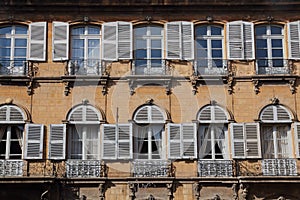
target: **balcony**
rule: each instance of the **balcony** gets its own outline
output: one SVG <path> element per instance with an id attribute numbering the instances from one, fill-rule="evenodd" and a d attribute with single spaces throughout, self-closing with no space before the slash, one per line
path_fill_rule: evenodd
<path id="1" fill-rule="evenodd" d="M 257 74 L 264 74 L 268 75 L 281 74 L 291 74 L 292 72 L 291 68 L 290 68 L 288 60 L 284 59 L 257 59 L 256 62 L 257 70 Z"/>
<path id="2" fill-rule="evenodd" d="M 69 178 L 83 178 L 100 177 L 104 177 L 106 173 L 106 168 L 104 163 L 100 160 L 67 160 L 66 163 L 66 176 Z"/>
<path id="3" fill-rule="evenodd" d="M 225 75 L 228 73 L 227 64 L 227 60 L 223 59 L 197 59 L 194 63 L 195 70 L 198 76 L 199 75 Z"/>
<path id="4" fill-rule="evenodd" d="M 28 61 L 19 60 L 21 61 L 13 60 L 0 60 L 0 75 L 14 75 L 25 76 L 28 74 L 29 70 L 29 68 Z"/>
<path id="5" fill-rule="evenodd" d="M 102 64 L 100 59 L 91 59 L 85 60 L 73 59 L 75 60 L 70 60 L 68 61 L 67 70 L 67 75 L 76 75 L 97 76 L 102 75 L 103 70 L 102 68 Z"/>
<path id="6" fill-rule="evenodd" d="M 198 173 L 200 177 L 232 177 L 233 175 L 233 161 L 231 160 L 199 160 L 198 163 Z"/>
<path id="7" fill-rule="evenodd" d="M 8 177 L 13 176 L 23 176 L 23 171 L 24 161 L 22 160 L 0 160 L 0 176 Z"/>
<path id="8" fill-rule="evenodd" d="M 262 161 L 262 171 L 263 175 L 268 176 L 297 176 L 297 167 L 296 160 L 294 159 L 265 159 L 263 160 Z"/>
<path id="9" fill-rule="evenodd" d="M 132 170 L 131 170 L 134 177 L 171 177 L 172 175 L 172 170 L 171 161 L 165 160 L 134 160 L 132 163 Z"/>
<path id="10" fill-rule="evenodd" d="M 163 59 L 134 59 L 131 65 L 132 75 L 156 75 L 160 76 L 165 75 L 170 75 L 170 69 L 168 65 L 167 64 L 166 65 L 167 61 Z"/>

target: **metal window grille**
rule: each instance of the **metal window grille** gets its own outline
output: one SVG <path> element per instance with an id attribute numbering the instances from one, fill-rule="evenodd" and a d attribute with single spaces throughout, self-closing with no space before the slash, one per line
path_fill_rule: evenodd
<path id="1" fill-rule="evenodd" d="M 266 159 L 262 160 L 262 167 L 263 175 L 272 176 L 296 176 L 297 174 L 297 167 L 296 160 L 294 159 Z"/>
<path id="2" fill-rule="evenodd" d="M 200 177 L 232 177 L 233 175 L 233 161 L 229 160 L 199 160 L 198 163 L 198 172 Z"/>

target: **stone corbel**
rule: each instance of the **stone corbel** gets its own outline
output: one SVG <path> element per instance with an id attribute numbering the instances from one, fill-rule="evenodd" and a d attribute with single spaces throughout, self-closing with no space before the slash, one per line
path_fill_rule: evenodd
<path id="1" fill-rule="evenodd" d="M 32 80 L 28 82 L 27 85 L 27 93 L 29 96 L 33 94 L 33 84 L 34 84 Z"/>
<path id="2" fill-rule="evenodd" d="M 105 200 L 105 194 L 107 187 L 108 186 L 104 183 L 100 183 L 98 188 L 99 192 L 99 199 L 101 200 Z"/>
<path id="3" fill-rule="evenodd" d="M 296 81 L 294 78 L 293 80 L 289 80 L 289 85 L 291 93 L 294 94 L 296 91 Z"/>
<path id="4" fill-rule="evenodd" d="M 129 191 L 130 189 L 129 195 L 129 199 L 134 200 L 135 198 L 135 194 L 137 190 L 137 185 L 134 183 L 129 183 Z"/>
<path id="5" fill-rule="evenodd" d="M 233 194 L 233 200 L 238 200 L 238 188 L 236 183 L 235 182 L 232 186 Z"/>
<path id="6" fill-rule="evenodd" d="M 248 190 L 249 186 L 242 183 L 241 182 L 238 192 L 238 200 L 247 200 L 248 192 Z"/>
<path id="7" fill-rule="evenodd" d="M 168 199 L 171 200 L 173 199 L 173 195 L 174 185 L 173 183 L 168 183 L 166 184 L 168 191 Z"/>
<path id="8" fill-rule="evenodd" d="M 192 86 L 193 90 L 192 88 L 192 91 L 195 96 L 198 91 L 196 90 L 198 90 L 198 86 L 197 82 L 198 76 L 192 75 L 190 78 L 190 79 Z"/>
<path id="9" fill-rule="evenodd" d="M 64 95 L 67 96 L 69 95 L 70 91 L 70 82 L 68 81 L 63 83 L 65 84 L 64 91 Z"/>
<path id="10" fill-rule="evenodd" d="M 259 80 L 253 80 L 254 91 L 256 95 L 257 94 L 260 92 L 259 86 L 260 86 Z"/>
<path id="11" fill-rule="evenodd" d="M 233 92 L 233 77 L 234 76 L 230 75 L 227 77 L 227 89 L 229 94 L 231 95 Z"/>
<path id="12" fill-rule="evenodd" d="M 198 183 L 194 183 L 193 186 L 194 194 L 197 200 L 201 199 L 200 198 L 200 192 L 202 188 L 202 186 Z"/>

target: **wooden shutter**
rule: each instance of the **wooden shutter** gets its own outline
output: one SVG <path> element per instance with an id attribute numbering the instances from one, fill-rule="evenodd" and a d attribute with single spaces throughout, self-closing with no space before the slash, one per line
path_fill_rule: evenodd
<path id="1" fill-rule="evenodd" d="M 60 22 L 54 21 L 53 24 L 53 31 L 52 36 L 53 36 L 52 40 L 53 56 L 53 61 L 59 61 L 68 60 L 69 40 L 69 24 L 64 22 Z"/>
<path id="2" fill-rule="evenodd" d="M 300 21 L 295 21 L 297 22 L 292 22 L 288 23 L 288 35 L 289 53 L 289 59 L 300 59 Z"/>
<path id="3" fill-rule="evenodd" d="M 261 158 L 260 135 L 259 128 L 259 124 L 257 123 L 246 123 L 245 126 L 245 133 L 246 153 L 246 157 L 249 158 Z"/>
<path id="4" fill-rule="evenodd" d="M 65 159 L 66 151 L 65 153 L 66 147 L 66 124 L 51 124 L 50 126 L 50 130 L 48 139 L 49 144 L 48 148 L 49 148 L 48 154 L 48 158 L 51 159 Z"/>
<path id="5" fill-rule="evenodd" d="M 170 22 L 166 24 L 166 39 L 167 43 L 166 47 L 167 55 L 167 59 L 181 59 L 182 57 L 181 53 L 182 49 L 182 45 L 181 26 L 181 22 Z"/>
<path id="6" fill-rule="evenodd" d="M 243 31 L 244 49 L 244 59 L 253 59 L 255 58 L 254 51 L 255 53 L 254 46 L 254 27 L 253 23 L 249 22 L 243 22 Z"/>
<path id="7" fill-rule="evenodd" d="M 121 159 L 129 159 L 133 158 L 132 143 L 132 124 L 118 124 L 118 158 Z"/>
<path id="8" fill-rule="evenodd" d="M 44 126 L 41 124 L 26 124 L 25 127 L 26 132 L 25 143 L 24 141 L 25 147 L 24 158 L 27 159 L 42 159 L 43 155 L 43 140 Z"/>
<path id="9" fill-rule="evenodd" d="M 46 59 L 46 29 L 47 31 L 46 27 L 47 23 L 45 22 L 37 22 L 35 23 L 31 23 L 29 27 L 30 27 L 30 37 L 29 56 L 29 60 L 40 61 L 45 61 Z"/>
<path id="10" fill-rule="evenodd" d="M 133 40 L 132 35 L 132 23 L 128 22 L 118 22 L 118 59 L 132 59 L 132 53 L 133 49 L 132 40 Z"/>
<path id="11" fill-rule="evenodd" d="M 243 23 L 240 21 L 235 21 L 233 22 L 229 22 L 227 25 L 227 35 L 228 53 L 228 58 L 233 60 L 237 59 L 241 59 L 240 60 L 244 58 L 243 53 L 244 46 L 243 43 Z"/>
<path id="12" fill-rule="evenodd" d="M 182 158 L 197 158 L 197 145 L 196 141 L 197 135 L 196 124 L 182 124 L 182 141 L 183 146 L 182 150 L 183 150 Z"/>
<path id="13" fill-rule="evenodd" d="M 105 159 L 116 159 L 117 157 L 117 133 L 116 125 L 107 124 L 103 124 L 103 128 L 102 135 L 103 136 L 102 141 L 103 142 L 102 147 L 102 158 Z"/>
<path id="14" fill-rule="evenodd" d="M 230 128 L 231 130 L 232 154 L 233 154 L 232 157 L 235 158 L 245 158 L 245 146 L 244 139 L 245 141 L 244 132 L 244 125 L 242 124 L 232 123 Z"/>
<path id="15" fill-rule="evenodd" d="M 117 32 L 118 28 L 117 27 L 118 23 L 116 22 L 107 22 L 109 23 L 104 23 L 102 26 L 102 51 L 103 59 L 109 61 L 116 61 L 117 59 Z"/>
<path id="16" fill-rule="evenodd" d="M 295 143 L 295 147 L 296 157 L 299 158 L 300 158 L 300 123 L 294 123 L 294 133 Z"/>
<path id="17" fill-rule="evenodd" d="M 182 22 L 182 59 L 185 60 L 193 60 L 194 58 L 194 26 L 192 22 Z"/>
<path id="18" fill-rule="evenodd" d="M 168 127 L 168 158 L 173 159 L 180 159 L 181 157 L 181 138 L 180 133 L 181 125 L 179 124 L 170 124 L 169 122 Z"/>

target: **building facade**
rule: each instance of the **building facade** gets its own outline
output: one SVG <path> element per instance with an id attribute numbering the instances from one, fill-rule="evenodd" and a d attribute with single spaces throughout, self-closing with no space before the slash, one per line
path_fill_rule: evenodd
<path id="1" fill-rule="evenodd" d="M 21 1 L 1 0 L 0 8 L 0 199 L 41 199 L 58 200 L 81 199 L 121 200 L 126 199 L 182 199 L 186 200 L 199 199 L 241 200 L 258 199 L 270 200 L 279 199 L 300 199 L 300 161 L 300 125 L 299 120 L 300 98 L 298 94 L 300 71 L 300 2 L 291 0 L 265 1 L 192 1 L 157 0 L 147 1 L 90 1 L 70 0 L 66 1 L 46 0 L 42 2 L 31 0 Z"/>

